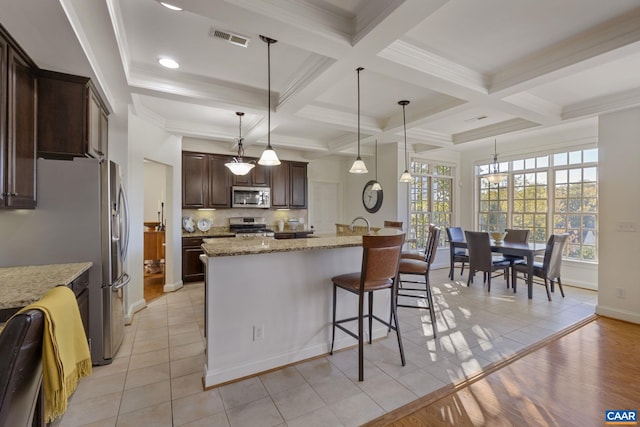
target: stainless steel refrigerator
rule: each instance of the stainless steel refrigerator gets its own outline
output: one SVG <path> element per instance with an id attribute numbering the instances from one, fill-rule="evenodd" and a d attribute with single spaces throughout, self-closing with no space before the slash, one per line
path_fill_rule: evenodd
<path id="1" fill-rule="evenodd" d="M 53 160 L 37 159 L 37 206 L 35 210 L 0 211 L 0 266 L 34 265 L 91 261 L 89 292 L 89 339 L 93 363 L 99 365 L 110 364 L 122 342 L 124 333 L 124 289 L 129 281 L 129 276 L 124 270 L 129 235 L 128 206 L 119 168 L 115 162 L 84 158 L 77 158 L 73 160 Z"/>

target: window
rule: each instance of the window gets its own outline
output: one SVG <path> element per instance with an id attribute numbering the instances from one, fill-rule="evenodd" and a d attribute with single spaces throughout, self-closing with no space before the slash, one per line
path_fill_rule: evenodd
<path id="1" fill-rule="evenodd" d="M 479 180 L 479 201 L 478 220 L 479 228 L 484 231 L 501 231 L 507 228 L 519 228 L 531 230 L 529 240 L 536 242 L 545 242 L 550 234 L 569 233 L 570 235 L 564 254 L 565 258 L 587 261 L 597 261 L 597 168 L 598 152 L 595 148 L 513 160 L 500 164 L 500 171 L 508 173 L 508 179 L 498 184 L 491 184 L 482 176 L 489 172 L 489 165 L 476 166 L 476 173 Z"/>
<path id="2" fill-rule="evenodd" d="M 442 229 L 439 245 L 444 245 L 445 237 L 444 228 L 450 226 L 453 212 L 453 168 L 450 166 L 432 163 L 425 160 L 411 159 L 411 173 L 414 181 L 410 184 L 409 197 L 409 236 L 416 240 L 410 244 L 415 248 L 425 248 L 428 235 L 428 226 L 432 223 Z"/>

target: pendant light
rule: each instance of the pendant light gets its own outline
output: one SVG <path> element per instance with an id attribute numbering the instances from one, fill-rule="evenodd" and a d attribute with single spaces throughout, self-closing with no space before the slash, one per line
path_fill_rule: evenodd
<path id="1" fill-rule="evenodd" d="M 402 106 L 403 110 L 403 117 L 404 137 L 404 141 L 405 163 L 405 169 L 400 178 L 400 182 L 404 182 L 408 183 L 412 182 L 412 177 L 408 170 L 407 148 L 406 133 L 406 123 L 405 106 L 411 102 L 407 100 L 402 100 L 397 103 Z"/>
<path id="2" fill-rule="evenodd" d="M 499 173 L 499 165 L 497 159 L 497 142 L 494 138 L 494 155 L 492 169 L 491 173 L 490 173 L 484 177 L 492 184 L 499 184 L 507 178 L 507 173 Z"/>
<path id="3" fill-rule="evenodd" d="M 268 141 L 267 146 L 263 152 L 258 162 L 260 165 L 271 166 L 280 165 L 281 163 L 275 151 L 271 146 L 270 141 L 270 130 L 271 94 L 270 61 L 270 45 L 278 41 L 262 35 L 260 35 L 261 40 L 267 43 L 268 51 L 268 132 L 267 137 Z"/>
<path id="4" fill-rule="evenodd" d="M 377 138 L 375 141 L 375 181 L 371 188 L 374 191 L 381 191 L 382 189 L 381 184 L 378 182 L 377 177 L 377 157 L 378 159 L 377 152 Z"/>
<path id="5" fill-rule="evenodd" d="M 360 156 L 360 72 L 365 68 L 361 67 L 356 68 L 357 74 L 357 133 L 357 157 L 349 171 L 350 173 L 359 174 L 363 174 L 368 173 L 368 171 L 365 164 L 362 160 Z"/>
<path id="6" fill-rule="evenodd" d="M 236 112 L 236 114 L 239 118 L 239 127 L 238 150 L 238 156 L 233 158 L 231 162 L 225 163 L 225 166 L 235 175 L 244 175 L 249 174 L 250 170 L 254 168 L 255 164 L 251 162 L 244 162 L 243 158 L 244 154 L 242 132 L 242 118 L 244 114 L 243 112 Z"/>

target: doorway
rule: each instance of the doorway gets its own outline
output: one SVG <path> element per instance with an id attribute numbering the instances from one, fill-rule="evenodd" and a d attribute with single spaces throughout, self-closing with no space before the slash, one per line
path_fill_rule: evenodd
<path id="1" fill-rule="evenodd" d="M 315 181 L 310 183 L 310 204 L 311 208 L 309 212 L 309 224 L 313 225 L 317 233 L 336 233 L 336 228 L 335 224 L 339 222 L 339 213 L 342 208 L 339 197 L 339 184 L 334 182 L 319 182 Z"/>
<path id="2" fill-rule="evenodd" d="M 166 280 L 166 229 L 167 207 L 166 201 L 167 189 L 167 179 L 169 172 L 167 165 L 144 159 L 144 253 L 143 260 L 144 298 L 147 303 L 164 294 L 164 287 Z"/>

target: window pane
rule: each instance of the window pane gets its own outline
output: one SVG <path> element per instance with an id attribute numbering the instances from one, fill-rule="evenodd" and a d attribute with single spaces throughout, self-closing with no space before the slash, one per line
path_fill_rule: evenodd
<path id="1" fill-rule="evenodd" d="M 574 151 L 569 153 L 569 164 L 577 164 L 582 162 L 582 151 Z"/>
<path id="2" fill-rule="evenodd" d="M 536 166 L 536 159 L 534 158 L 529 158 L 525 160 L 525 169 L 534 169 Z"/>
<path id="3" fill-rule="evenodd" d="M 512 166 L 514 171 L 519 171 L 524 169 L 524 161 L 522 160 L 517 160 L 512 162 Z"/>
<path id="4" fill-rule="evenodd" d="M 545 168 L 549 166 L 549 157 L 547 156 L 543 156 L 541 157 L 537 157 L 536 161 L 537 165 L 537 168 Z"/>
<path id="5" fill-rule="evenodd" d="M 561 166 L 566 165 L 568 164 L 567 159 L 567 153 L 558 153 L 553 155 L 553 162 L 554 166 Z"/>
<path id="6" fill-rule="evenodd" d="M 587 150 L 583 150 L 583 161 L 586 163 L 597 162 L 598 160 L 598 149 L 591 149 Z"/>

